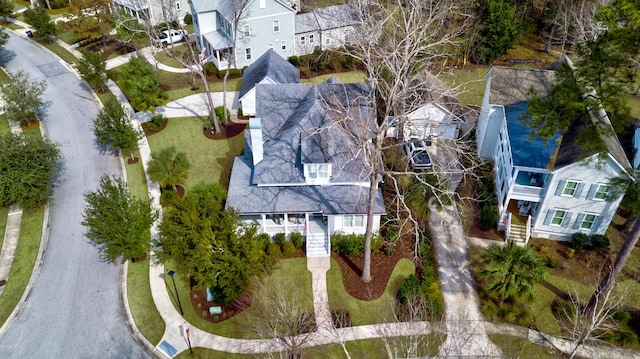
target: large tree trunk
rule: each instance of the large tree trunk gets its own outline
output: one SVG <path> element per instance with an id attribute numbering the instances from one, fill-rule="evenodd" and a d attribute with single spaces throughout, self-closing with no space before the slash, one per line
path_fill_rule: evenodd
<path id="1" fill-rule="evenodd" d="M 371 265 L 371 240 L 373 233 L 373 222 L 375 211 L 375 206 L 378 184 L 377 175 L 376 171 L 373 171 L 370 178 L 369 196 L 368 200 L 367 217 L 367 221 L 364 244 L 363 269 L 361 279 L 365 284 L 371 282 L 371 275 L 370 271 Z"/>
<path id="2" fill-rule="evenodd" d="M 617 279 L 640 237 L 640 216 L 635 218 L 635 222 L 616 257 L 615 261 L 610 269 L 599 284 L 598 287 L 590 299 L 586 307 L 584 308 L 583 313 L 590 316 L 597 308 L 596 307 L 597 303 L 601 302 L 600 297 L 610 292 L 616 284 Z"/>
<path id="3" fill-rule="evenodd" d="M 203 71 L 199 71 L 198 73 L 200 76 L 202 81 L 205 88 L 205 94 L 206 92 L 209 107 L 210 115 L 212 119 L 213 124 L 215 133 L 220 133 L 220 128 L 216 117 L 215 110 L 215 106 L 214 106 L 209 87 L 205 72 Z"/>

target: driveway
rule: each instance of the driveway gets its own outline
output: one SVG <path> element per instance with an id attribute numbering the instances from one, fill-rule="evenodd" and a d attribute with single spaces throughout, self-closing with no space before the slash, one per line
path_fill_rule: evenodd
<path id="1" fill-rule="evenodd" d="M 96 188 L 100 177 L 105 173 L 119 173 L 119 163 L 115 157 L 99 153 L 95 145 L 92 130 L 92 122 L 98 112 L 98 108 L 91 94 L 62 62 L 29 40 L 11 34 L 2 56 L 2 65 L 11 72 L 23 70 L 37 80 L 46 80 L 48 87 L 44 97 L 48 103 L 44 120 L 50 138 L 61 145 L 63 159 L 60 164 L 62 169 L 52 194 L 50 236 L 40 274 L 26 303 L 12 326 L 0 340 L 0 358 L 147 358 L 148 356 L 129 333 L 124 323 L 119 292 L 119 278 L 121 266 L 101 262 L 97 251 L 83 235 L 84 229 L 80 224 L 84 205 L 83 193 Z"/>

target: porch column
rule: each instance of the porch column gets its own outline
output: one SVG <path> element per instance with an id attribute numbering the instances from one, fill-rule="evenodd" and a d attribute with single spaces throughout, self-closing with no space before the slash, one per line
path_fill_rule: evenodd
<path id="1" fill-rule="evenodd" d="M 266 233 L 266 216 L 265 214 L 261 214 L 261 231 L 264 233 Z"/>

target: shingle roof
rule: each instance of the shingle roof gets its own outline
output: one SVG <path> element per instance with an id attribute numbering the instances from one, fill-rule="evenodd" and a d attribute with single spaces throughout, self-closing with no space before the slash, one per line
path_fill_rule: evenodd
<path id="1" fill-rule="evenodd" d="M 532 88 L 541 97 L 548 95 L 555 78 L 555 72 L 550 70 L 538 69 L 529 69 L 494 66 L 489 71 L 487 75 L 491 80 L 489 103 L 494 104 L 499 104 L 505 106 L 525 101 L 529 101 L 530 97 L 528 93 Z"/>
<path id="2" fill-rule="evenodd" d="M 344 4 L 314 9 L 309 12 L 296 14 L 295 19 L 295 33 L 297 34 L 315 31 L 322 31 L 354 25 L 358 23 L 359 19 L 355 7 L 350 4 Z"/>
<path id="3" fill-rule="evenodd" d="M 227 19 L 231 19 L 233 16 L 233 10 L 229 1 L 230 0 L 189 0 L 192 4 L 197 13 L 204 13 L 213 11 L 217 11 Z"/>
<path id="4" fill-rule="evenodd" d="M 276 213 L 302 213 L 319 212 L 327 214 L 363 214 L 367 213 L 368 188 L 363 186 L 345 185 L 317 186 L 268 186 L 262 187 L 251 185 L 251 161 L 240 156 L 234 159 L 226 206 L 234 208 L 241 214 Z M 384 214 L 385 210 L 382 192 L 378 191 L 374 210 L 376 214 Z"/>
<path id="5" fill-rule="evenodd" d="M 356 154 L 361 153 L 361 141 L 354 141 L 354 138 L 371 138 L 374 128 L 374 115 L 365 98 L 370 95 L 370 87 L 366 84 L 321 83 L 316 84 L 256 85 L 256 117 L 261 119 L 264 143 L 263 147 L 264 159 L 255 166 L 253 181 L 255 184 L 292 183 L 304 183 L 301 163 L 334 163 L 332 182 L 344 183 L 367 182 L 367 175 L 362 157 Z"/>
<path id="6" fill-rule="evenodd" d="M 300 78 L 300 73 L 298 69 L 276 53 L 273 49 L 270 49 L 262 55 L 248 68 L 244 71 L 239 96 L 241 98 L 257 84 L 266 77 L 268 77 L 277 83 L 298 83 Z"/>

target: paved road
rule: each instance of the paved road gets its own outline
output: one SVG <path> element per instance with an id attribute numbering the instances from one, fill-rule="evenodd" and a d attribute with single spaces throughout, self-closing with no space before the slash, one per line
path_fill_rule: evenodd
<path id="1" fill-rule="evenodd" d="M 146 354 L 129 333 L 124 323 L 118 289 L 120 266 L 102 263 L 95 249 L 83 235 L 83 228 L 80 224 L 84 204 L 83 193 L 96 188 L 100 176 L 105 173 L 117 173 L 119 166 L 115 157 L 100 154 L 94 143 L 91 124 L 98 111 L 90 93 L 80 85 L 80 81 L 61 63 L 49 53 L 25 39 L 12 34 L 2 58 L 2 65 L 10 71 L 24 70 L 34 78 L 45 80 L 49 84 L 45 96 L 49 102 L 44 119 L 50 138 L 61 145 L 63 169 L 53 194 L 50 236 L 41 271 L 31 294 L 13 326 L 0 340 L 0 358 L 148 358 Z"/>

